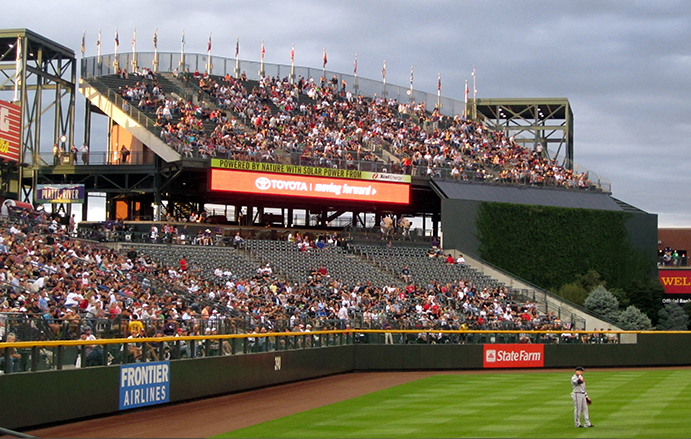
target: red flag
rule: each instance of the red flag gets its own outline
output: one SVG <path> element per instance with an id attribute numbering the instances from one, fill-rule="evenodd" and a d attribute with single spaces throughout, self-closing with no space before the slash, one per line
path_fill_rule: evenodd
<path id="1" fill-rule="evenodd" d="M 468 83 L 466 79 L 465 96 L 465 103 L 469 102 L 468 101 L 469 96 L 469 92 Z"/>
<path id="2" fill-rule="evenodd" d="M 211 51 L 211 34 L 210 32 L 207 46 L 207 52 L 210 53 Z"/>
<path id="3" fill-rule="evenodd" d="M 295 63 L 294 62 L 294 45 L 293 43 L 291 50 L 291 64 Z"/>
<path id="4" fill-rule="evenodd" d="M 264 60 L 265 50 L 264 42 L 262 39 L 261 50 L 261 58 L 262 62 Z"/>
<path id="5" fill-rule="evenodd" d="M 325 68 L 325 66 L 327 63 L 327 55 L 326 50 L 324 47 L 323 54 L 323 68 Z"/>

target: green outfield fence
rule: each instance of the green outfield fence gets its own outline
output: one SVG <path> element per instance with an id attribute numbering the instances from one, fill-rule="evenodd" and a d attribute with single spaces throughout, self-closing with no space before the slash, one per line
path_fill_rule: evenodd
<path id="1" fill-rule="evenodd" d="M 586 344 L 615 344 L 635 342 L 637 335 L 642 333 L 673 334 L 678 332 L 644 331 L 566 331 L 498 330 L 438 330 L 434 329 L 392 330 L 345 329 L 302 332 L 277 332 L 218 335 L 133 338 L 120 338 L 85 340 L 21 341 L 0 344 L 2 366 L 0 373 L 4 374 L 126 364 L 151 361 L 178 360 L 319 348 L 360 344 L 373 345 L 476 345 L 501 343 L 518 344 L 558 344 L 563 345 Z"/>
<path id="2" fill-rule="evenodd" d="M 691 366 L 691 332 L 636 331 L 610 331 L 602 333 L 590 331 L 524 331 L 380 330 L 344 329 L 340 330 L 125 339 L 67 340 L 0 343 L 4 372 L 0 377 L 0 393 L 3 399 L 0 422 L 3 427 L 19 430 L 42 425 L 116 413 L 130 409 L 122 397 L 129 389 L 124 377 L 133 371 L 167 370 L 166 400 L 154 404 L 174 403 L 355 371 L 472 370 L 501 366 L 491 362 L 490 354 L 501 352 L 540 352 L 539 364 L 509 365 L 522 368 L 627 367 Z M 20 353 L 22 368 L 13 373 L 6 365 Z"/>

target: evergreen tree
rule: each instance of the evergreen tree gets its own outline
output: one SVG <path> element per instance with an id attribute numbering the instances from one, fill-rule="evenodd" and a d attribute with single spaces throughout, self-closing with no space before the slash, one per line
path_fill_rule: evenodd
<path id="1" fill-rule="evenodd" d="M 662 309 L 663 305 L 664 286 L 657 280 L 650 282 L 642 282 L 636 281 L 632 282 L 630 286 L 626 288 L 627 295 L 629 299 L 629 304 L 635 306 L 643 312 L 650 318 L 653 325 L 657 324 L 658 312 Z"/>
<path id="2" fill-rule="evenodd" d="M 564 284 L 555 294 L 571 302 L 582 306 L 584 302 L 588 295 L 588 291 L 581 286 L 576 283 Z"/>
<path id="3" fill-rule="evenodd" d="M 621 328 L 625 330 L 648 330 L 652 329 L 652 324 L 650 318 L 638 308 L 632 305 L 622 312 L 621 312 L 618 319 L 618 323 Z"/>
<path id="4" fill-rule="evenodd" d="M 659 319 L 657 329 L 662 330 L 687 330 L 688 328 L 689 318 L 682 306 L 677 303 L 671 302 L 673 303 L 667 303 L 659 312 Z"/>
<path id="5" fill-rule="evenodd" d="M 589 294 L 584 303 L 584 307 L 589 311 L 602 317 L 616 322 L 619 312 L 619 303 L 615 296 L 607 290 L 604 286 L 600 285 Z"/>

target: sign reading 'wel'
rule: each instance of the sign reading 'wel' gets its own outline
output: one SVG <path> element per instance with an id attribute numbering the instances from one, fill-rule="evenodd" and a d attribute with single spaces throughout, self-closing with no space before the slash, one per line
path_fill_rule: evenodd
<path id="1" fill-rule="evenodd" d="M 483 368 L 529 368 L 544 367 L 544 345 L 540 344 L 492 344 L 490 345 L 484 345 L 484 349 Z"/>

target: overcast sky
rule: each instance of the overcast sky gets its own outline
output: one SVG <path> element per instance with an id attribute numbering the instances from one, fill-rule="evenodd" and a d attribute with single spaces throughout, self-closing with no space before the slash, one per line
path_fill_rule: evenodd
<path id="1" fill-rule="evenodd" d="M 86 56 L 95 56 L 98 29 L 102 29 L 102 54 L 114 52 L 113 30 L 119 27 L 120 51 L 129 51 L 133 27 L 137 28 L 138 51 L 152 51 L 152 33 L 158 28 L 159 51 L 179 51 L 181 30 L 185 28 L 187 53 L 205 53 L 209 32 L 213 32 L 213 55 L 234 58 L 236 36 L 240 38 L 240 58 L 258 61 L 261 39 L 265 41 L 267 63 L 289 64 L 291 44 L 295 44 L 295 65 L 320 68 L 324 46 L 328 53 L 328 70 L 352 74 L 354 53 L 358 53 L 358 75 L 381 81 L 382 60 L 387 60 L 387 82 L 404 86 L 409 85 L 410 65 L 415 67 L 415 89 L 436 93 L 438 72 L 442 74 L 442 95 L 462 100 L 465 80 L 472 81 L 471 71 L 476 66 L 477 98 L 568 98 L 574 114 L 575 162 L 612 181 L 613 196 L 648 212 L 658 214 L 659 227 L 691 227 L 691 147 L 690 97 L 691 83 L 691 0 L 634 1 L 630 0 L 548 1 L 406 1 L 402 0 L 278 1 L 140 1 L 121 0 L 114 2 L 77 0 L 52 2 L 30 0 L 3 3 L 0 28 L 27 28 L 79 52 L 82 31 L 86 31 Z M 83 119 L 77 116 L 75 134 L 78 142 L 81 138 Z M 83 107 L 83 97 L 78 95 L 77 108 Z"/>

